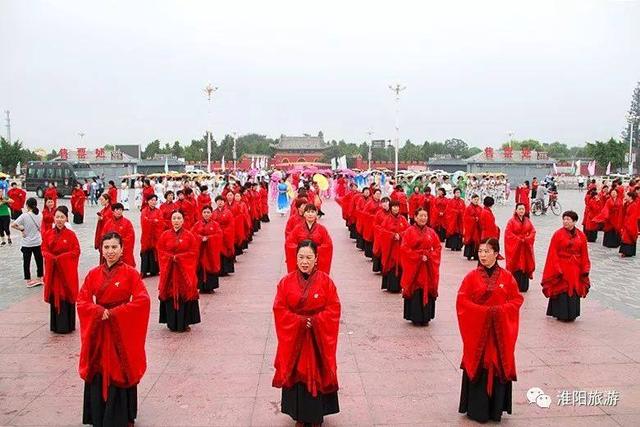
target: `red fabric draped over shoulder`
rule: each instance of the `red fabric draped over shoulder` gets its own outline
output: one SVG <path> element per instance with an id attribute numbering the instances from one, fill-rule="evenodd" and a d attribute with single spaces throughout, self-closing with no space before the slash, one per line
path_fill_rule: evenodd
<path id="1" fill-rule="evenodd" d="M 42 252 L 45 264 L 44 287 L 44 301 L 53 304 L 58 312 L 61 310 L 60 301 L 64 300 L 70 303 L 75 303 L 77 298 L 79 284 L 78 273 L 78 265 L 79 257 L 81 252 L 79 242 L 75 233 L 65 227 L 61 229 L 54 228 L 47 230 L 42 240 Z"/>
<path id="2" fill-rule="evenodd" d="M 332 240 L 327 230 L 323 225 L 316 222 L 309 228 L 305 220 L 300 224 L 290 233 L 285 242 L 285 255 L 288 272 L 294 272 L 297 268 L 296 250 L 299 243 L 304 240 L 312 240 L 318 246 L 317 269 L 329 275 L 331 267 L 333 248 Z"/>
<path id="3" fill-rule="evenodd" d="M 506 263 L 506 269 L 512 273 L 517 271 L 521 271 L 526 274 L 532 279 L 532 275 L 535 270 L 535 263 L 534 246 L 536 231 L 530 219 L 524 216 L 522 222 L 516 214 L 508 222 L 505 230 L 504 243 Z"/>
<path id="4" fill-rule="evenodd" d="M 439 269 L 441 257 L 441 243 L 435 231 L 428 226 L 420 227 L 413 225 L 408 228 L 403 234 L 400 252 L 400 260 L 403 273 L 401 278 L 402 294 L 404 298 L 411 298 L 415 290 L 420 288 L 423 289 L 423 295 L 424 303 L 426 306 L 430 298 L 437 298 L 438 294 L 439 278 Z M 423 260 L 423 256 L 426 256 L 426 261 Z"/>
<path id="5" fill-rule="evenodd" d="M 589 274 L 590 270 L 590 262 L 586 237 L 583 232 L 574 227 L 572 232 L 562 228 L 554 233 L 550 242 L 542 278 L 543 294 L 548 297 L 553 297 L 565 292 L 570 296 L 577 295 L 584 298 L 587 294 L 590 286 Z"/>

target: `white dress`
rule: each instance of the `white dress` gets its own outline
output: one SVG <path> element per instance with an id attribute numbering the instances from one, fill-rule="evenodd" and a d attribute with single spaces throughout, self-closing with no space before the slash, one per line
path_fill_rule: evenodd
<path id="1" fill-rule="evenodd" d="M 127 183 L 121 183 L 121 187 L 118 191 L 118 197 L 121 204 L 123 205 L 125 210 L 130 210 L 129 201 L 129 189 Z"/>

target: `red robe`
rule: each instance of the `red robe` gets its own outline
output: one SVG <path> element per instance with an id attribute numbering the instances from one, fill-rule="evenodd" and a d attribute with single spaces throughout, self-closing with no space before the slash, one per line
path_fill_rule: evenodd
<path id="1" fill-rule="evenodd" d="M 522 222 L 516 214 L 508 221 L 505 231 L 504 244 L 506 259 L 506 269 L 513 274 L 517 271 L 521 271 L 532 280 L 535 269 L 535 261 L 534 246 L 536 231 L 530 219 L 524 216 Z"/>
<path id="2" fill-rule="evenodd" d="M 471 204 L 466 207 L 463 218 L 464 227 L 463 242 L 466 245 L 478 245 L 481 239 L 480 218 L 482 208 L 478 205 Z"/>
<path id="3" fill-rule="evenodd" d="M 222 239 L 223 233 L 218 223 L 212 220 L 206 221 L 204 219 L 197 222 L 191 230 L 199 243 L 198 248 L 198 269 L 202 271 L 203 276 L 203 281 L 206 281 L 206 274 L 214 274 L 220 272 L 221 264 L 220 250 L 222 245 Z M 207 240 L 203 241 L 206 236 Z"/>
<path id="4" fill-rule="evenodd" d="M 164 221 L 164 226 L 166 230 L 172 228 L 172 224 L 171 219 L 172 213 L 179 208 L 178 204 L 175 202 L 166 202 L 159 206 L 161 213 L 162 217 Z M 142 209 L 146 208 L 143 205 Z"/>
<path id="5" fill-rule="evenodd" d="M 450 237 L 456 234 L 462 235 L 464 230 L 464 223 L 463 218 L 466 208 L 464 200 L 460 198 L 453 198 L 448 201 L 445 215 L 444 224 L 446 232 L 446 236 Z"/>
<path id="6" fill-rule="evenodd" d="M 206 206 L 211 206 L 211 196 L 207 193 L 200 193 L 197 198 L 198 215 L 201 216 L 201 210 Z"/>
<path id="7" fill-rule="evenodd" d="M 599 227 L 598 223 L 593 220 L 598 214 L 603 207 L 598 195 L 593 197 L 586 195 L 585 198 L 585 206 L 582 223 L 585 231 L 598 231 Z"/>
<path id="8" fill-rule="evenodd" d="M 622 226 L 623 220 L 623 200 L 619 195 L 615 200 L 610 197 L 605 204 L 603 209 L 593 217 L 593 221 L 597 223 L 604 223 L 603 231 L 610 231 L 614 230 L 618 232 Z"/>
<path id="9" fill-rule="evenodd" d="M 161 209 L 156 208 L 152 209 L 148 206 L 141 211 L 141 252 L 145 252 L 152 249 L 155 253 L 158 240 L 161 234 L 166 228 Z"/>
<path id="10" fill-rule="evenodd" d="M 356 229 L 359 234 L 362 235 L 364 231 L 364 222 L 365 220 L 363 216 L 364 209 L 369 200 L 370 199 L 363 196 L 354 199 L 353 214 L 354 221 L 356 225 Z"/>
<path id="11" fill-rule="evenodd" d="M 22 212 L 26 199 L 26 193 L 23 189 L 15 187 L 17 188 L 12 188 L 8 190 L 7 195 L 13 202 L 9 206 L 11 211 L 16 212 Z"/>
<path id="12" fill-rule="evenodd" d="M 432 209 L 429 213 L 429 217 L 431 218 L 431 227 L 436 230 L 440 228 L 440 227 L 445 228 L 445 216 L 449 199 L 443 196 L 437 196 L 431 204 Z"/>
<path id="13" fill-rule="evenodd" d="M 629 203 L 625 203 L 623 209 L 623 220 L 620 229 L 620 234 L 622 243 L 632 245 L 636 243 L 638 234 L 638 221 L 640 221 L 640 200 L 636 199 L 635 201 Z"/>
<path id="14" fill-rule="evenodd" d="M 319 393 L 327 394 L 338 390 L 336 355 L 341 308 L 335 285 L 329 276 L 321 271 L 314 271 L 306 281 L 301 273 L 297 270 L 288 274 L 279 282 L 273 308 L 275 325 L 278 341 L 277 351 L 274 363 L 275 371 L 272 386 L 278 388 L 289 388 L 298 383 L 304 383 L 308 391 L 315 397 Z M 307 318 L 311 319 L 312 328 L 306 328 Z"/>
<path id="15" fill-rule="evenodd" d="M 233 257 L 235 254 L 235 228 L 234 219 L 231 212 L 226 205 L 222 209 L 218 208 L 213 211 L 211 219 L 217 222 L 220 226 L 223 232 L 223 238 L 221 252 L 225 257 Z"/>
<path id="16" fill-rule="evenodd" d="M 589 274 L 590 264 L 586 237 L 583 232 L 574 227 L 574 233 L 562 228 L 554 233 L 550 242 L 542 279 L 543 294 L 547 297 L 554 297 L 565 292 L 570 296 L 577 295 L 581 297 L 586 297 L 590 286 Z"/>
<path id="17" fill-rule="evenodd" d="M 105 223 L 102 229 L 102 236 L 110 232 L 117 232 L 122 238 L 122 261 L 127 264 L 135 268 L 136 264 L 134 256 L 135 236 L 135 232 L 132 224 L 130 220 L 123 216 L 118 219 L 114 217 L 107 221 Z"/>
<path id="18" fill-rule="evenodd" d="M 382 273 L 386 274 L 394 268 L 397 274 L 400 267 L 401 242 L 403 233 L 409 228 L 409 224 L 404 216 L 400 215 L 395 216 L 389 213 L 379 228 L 379 244 L 381 256 Z M 394 238 L 396 233 L 400 235 L 400 241 Z"/>
<path id="19" fill-rule="evenodd" d="M 195 236 L 183 227 L 177 232 L 172 229 L 164 231 L 160 237 L 157 248 L 158 254 L 158 261 L 160 268 L 160 277 L 158 287 L 159 293 L 158 297 L 162 301 L 172 300 L 175 308 L 178 309 L 180 304 L 184 302 L 197 300 L 199 296 L 197 285 L 196 267 L 198 247 L 198 242 Z"/>
<path id="20" fill-rule="evenodd" d="M 428 224 L 427 225 L 431 226 L 433 222 L 433 218 L 431 216 L 432 209 L 434 204 L 434 201 L 435 197 L 429 193 L 430 194 L 424 194 L 423 206 L 427 211 L 429 214 Z"/>
<path id="21" fill-rule="evenodd" d="M 362 218 L 363 224 L 362 228 L 363 232 L 363 239 L 369 242 L 373 242 L 374 234 L 374 226 L 375 216 L 378 210 L 382 208 L 380 206 L 380 201 L 376 201 L 371 197 L 365 205 L 362 212 Z"/>
<path id="22" fill-rule="evenodd" d="M 373 230 L 373 246 L 372 250 L 375 257 L 381 257 L 380 234 L 381 233 L 380 228 L 384 223 L 387 217 L 391 215 L 390 211 L 380 208 L 377 212 L 374 219 Z"/>
<path id="23" fill-rule="evenodd" d="M 154 188 L 151 186 L 143 186 L 142 191 L 142 200 L 141 209 L 146 207 L 148 204 L 147 197 L 155 194 Z M 112 199 L 111 203 L 116 203 Z"/>
<path id="24" fill-rule="evenodd" d="M 336 202 L 340 205 L 343 219 L 349 223 L 349 209 L 351 204 L 351 200 L 354 194 L 354 191 L 348 191 L 341 197 L 336 197 Z"/>
<path id="25" fill-rule="evenodd" d="M 312 240 L 317 246 L 317 269 L 327 274 L 330 274 L 333 250 L 332 240 L 326 228 L 322 225 L 316 222 L 309 228 L 306 221 L 297 226 L 288 236 L 285 242 L 285 252 L 287 268 L 289 274 L 297 269 L 297 262 L 296 253 L 299 242 L 306 240 Z"/>
<path id="26" fill-rule="evenodd" d="M 487 207 L 483 207 L 480 213 L 480 229 L 481 233 L 480 240 L 487 238 L 493 238 L 500 239 L 500 228 L 496 224 L 494 215 L 491 209 Z"/>
<path id="27" fill-rule="evenodd" d="M 119 261 L 110 268 L 105 263 L 90 270 L 85 279 L 79 294 L 77 307 L 81 331 L 81 343 L 79 369 L 80 377 L 87 382 L 92 382 L 95 375 L 99 373 L 102 377 L 102 396 L 106 401 L 108 394 L 108 389 L 111 384 L 121 388 L 129 388 L 138 384 L 146 371 L 146 362 L 145 345 L 150 309 L 150 298 L 138 272 L 130 266 Z M 109 309 L 109 319 L 101 320 L 105 309 Z"/>
<path id="28" fill-rule="evenodd" d="M 525 215 L 529 215 L 531 206 L 530 199 L 530 189 L 527 187 L 517 187 L 515 193 L 515 203 L 523 203 L 525 207 Z"/>
<path id="29" fill-rule="evenodd" d="M 119 202 L 118 199 L 117 194 L 118 196 L 118 191 L 116 187 L 109 187 L 107 191 L 107 193 L 109 196 L 110 200 L 110 204 L 112 205 Z"/>
<path id="30" fill-rule="evenodd" d="M 425 226 L 421 228 L 416 225 L 412 225 L 403 233 L 400 251 L 400 259 L 402 270 L 401 284 L 403 297 L 407 299 L 411 298 L 415 290 L 419 289 L 423 289 L 423 302 L 425 306 L 428 302 L 430 298 L 437 298 L 438 294 L 439 276 L 439 269 L 441 257 L 441 243 L 437 234 L 432 228 Z M 428 257 L 426 262 L 421 259 L 424 254 Z"/>
<path id="31" fill-rule="evenodd" d="M 42 211 L 41 236 L 44 237 L 45 233 L 52 229 L 54 221 L 55 208 L 51 209 L 44 207 Z"/>
<path id="32" fill-rule="evenodd" d="M 504 382 L 517 380 L 514 352 L 519 328 L 519 309 L 523 302 L 523 298 L 511 273 L 496 265 L 492 275 L 488 275 L 485 268 L 480 266 L 468 273 L 463 280 L 457 295 L 456 306 L 459 327 L 463 344 L 463 352 L 461 367 L 472 382 L 476 380 L 481 367 L 488 370 L 487 393 L 492 396 L 494 375 Z"/>
<path id="33" fill-rule="evenodd" d="M 71 201 L 70 201 L 72 213 L 77 214 L 81 216 L 84 216 L 85 203 L 86 199 L 86 195 L 82 189 L 74 189 L 71 196 Z"/>
<path id="34" fill-rule="evenodd" d="M 425 194 L 417 193 L 413 193 L 408 199 L 408 214 L 409 218 L 413 218 L 415 213 L 416 209 L 423 206 L 425 200 L 424 195 Z"/>
<path id="35" fill-rule="evenodd" d="M 285 239 L 286 239 L 288 235 L 292 232 L 295 227 L 305 222 L 304 216 L 296 214 L 289 217 L 286 224 L 285 231 Z"/>
<path id="36" fill-rule="evenodd" d="M 261 214 L 261 218 L 268 215 L 269 211 L 269 196 L 268 189 L 264 187 L 261 187 L 259 193 L 260 208 Z"/>
<path id="37" fill-rule="evenodd" d="M 57 188 L 53 187 L 55 188 L 47 188 L 44 193 L 44 196 L 45 200 L 48 198 L 53 200 L 54 202 L 54 210 L 57 206 L 57 202 L 58 198 Z"/>
<path id="38" fill-rule="evenodd" d="M 96 224 L 96 228 L 94 236 L 94 249 L 100 250 L 101 240 L 104 234 L 103 229 L 105 224 L 111 220 L 113 216 L 113 212 L 111 208 L 111 205 L 107 204 L 99 213 L 98 220 Z"/>
<path id="39" fill-rule="evenodd" d="M 188 229 L 192 227 L 196 220 L 197 215 L 196 208 L 196 204 L 194 200 L 190 198 L 186 197 L 185 198 L 176 202 L 179 210 L 183 213 L 184 222 L 184 226 Z"/>
<path id="40" fill-rule="evenodd" d="M 78 264 L 80 253 L 80 246 L 77 237 L 74 232 L 66 228 L 60 229 L 56 227 L 47 231 L 43 237 L 42 242 L 42 252 L 45 264 L 44 287 L 44 301 L 53 304 L 59 314 L 60 310 L 60 301 L 65 301 L 69 303 L 76 303 L 79 283 L 78 276 Z"/>
<path id="41" fill-rule="evenodd" d="M 408 214 L 408 204 L 407 197 L 404 191 L 400 190 L 401 191 L 395 190 L 390 194 L 390 199 L 398 201 L 400 205 L 400 214 L 407 216 Z"/>

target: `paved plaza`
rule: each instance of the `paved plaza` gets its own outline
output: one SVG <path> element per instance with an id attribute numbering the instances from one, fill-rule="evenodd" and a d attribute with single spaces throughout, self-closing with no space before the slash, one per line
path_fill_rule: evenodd
<path id="1" fill-rule="evenodd" d="M 277 282 L 285 273 L 283 248 L 285 219 L 272 212 L 271 223 L 264 224 L 247 253 L 239 258 L 235 275 L 221 279 L 221 288 L 213 295 L 203 295 L 200 300 L 202 322 L 186 333 L 173 333 L 158 323 L 157 278 L 145 280 L 153 302 L 147 342 L 148 370 L 138 388 L 139 410 L 136 426 L 292 426 L 294 421 L 279 412 L 280 391 L 271 387 L 276 343 L 271 308 Z M 325 418 L 325 426 L 364 425 L 475 425 L 457 412 L 461 378 L 461 344 L 455 312 L 455 297 L 461 279 L 474 265 L 459 254 L 443 250 L 440 290 L 435 319 L 428 327 L 415 327 L 402 319 L 402 297 L 380 291 L 380 276 L 371 273 L 371 262 L 352 244 L 334 201 L 325 202 L 323 223 L 334 238 L 333 274 L 343 306 L 338 351 L 340 413 Z M 522 308 L 516 358 L 519 379 L 514 385 L 513 414 L 503 416 L 504 425 L 561 426 L 640 426 L 640 259 L 618 259 L 617 251 L 601 247 L 602 234 L 597 243 L 590 244 L 592 289 L 575 324 L 562 323 L 545 316 L 547 302 L 540 290 L 539 281 L 551 233 L 561 226 L 561 218 L 551 215 L 532 218 L 538 232 L 536 242 L 537 271 Z M 78 375 L 79 331 L 65 337 L 49 333 L 49 309 L 42 299 L 42 288 L 26 289 L 22 277 L 22 262 L 17 235 L 12 247 L 0 247 L 0 426 L 80 425 L 83 383 Z M 74 227 L 82 244 L 81 278 L 99 259 L 92 247 L 96 208 L 87 208 L 85 224 Z M 559 396 L 564 391 L 575 398 L 586 394 L 614 392 L 618 399 L 583 403 L 579 398 L 559 406 Z M 537 386 L 552 398 L 551 407 L 541 408 L 527 400 L 526 391 Z M 559 202 L 583 215 L 582 193 L 564 190 Z M 513 209 L 513 205 L 496 207 L 496 217 L 502 230 Z M 124 214 L 138 226 L 138 212 Z"/>

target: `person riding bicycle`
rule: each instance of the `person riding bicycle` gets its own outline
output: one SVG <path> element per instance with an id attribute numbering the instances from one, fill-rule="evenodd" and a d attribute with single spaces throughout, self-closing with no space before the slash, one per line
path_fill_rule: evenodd
<path id="1" fill-rule="evenodd" d="M 535 201 L 541 205 L 542 209 L 542 214 L 546 213 L 547 207 L 545 200 L 548 193 L 548 191 L 547 187 L 543 185 L 539 185 L 537 190 L 536 195 Z"/>

